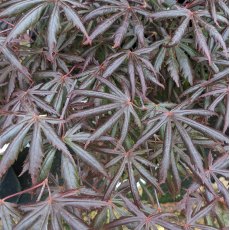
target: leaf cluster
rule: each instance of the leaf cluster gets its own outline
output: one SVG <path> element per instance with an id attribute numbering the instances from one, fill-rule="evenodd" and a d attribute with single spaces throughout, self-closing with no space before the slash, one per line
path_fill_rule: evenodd
<path id="1" fill-rule="evenodd" d="M 167 229 L 224 229 L 229 226 L 225 218 L 228 208 L 228 131 L 229 127 L 228 68 L 228 0 L 194 0 L 186 1 L 162 0 L 2 0 L 0 6 L 0 145 L 3 150 L 0 162 L 0 173 L 1 183 L 5 180 L 8 170 L 20 166 L 20 170 L 15 170 L 16 178 L 21 184 L 20 192 L 14 194 L 10 194 L 0 200 L 0 222 L 3 229 L 122 229 L 149 230 L 162 228 Z M 163 206 L 166 195 L 176 205 L 171 209 Z M 29 188 L 21 181 L 24 176 L 29 182 Z M 23 203 L 22 198 L 26 194 L 31 198 Z M 9 200 L 13 197 L 18 197 L 16 204 Z"/>

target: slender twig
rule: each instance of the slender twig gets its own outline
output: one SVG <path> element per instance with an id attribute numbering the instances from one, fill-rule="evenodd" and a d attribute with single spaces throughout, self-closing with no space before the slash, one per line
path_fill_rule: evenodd
<path id="1" fill-rule="evenodd" d="M 17 193 L 15 193 L 6 197 L 1 200 L 4 201 L 11 198 L 16 196 L 19 195 L 30 192 L 31 191 L 46 184 L 47 184 L 48 179 L 45 179 L 45 180 L 37 185 L 34 186 L 30 188 Z"/>

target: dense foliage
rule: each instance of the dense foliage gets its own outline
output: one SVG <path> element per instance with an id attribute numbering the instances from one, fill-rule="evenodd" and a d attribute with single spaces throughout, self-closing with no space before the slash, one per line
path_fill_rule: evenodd
<path id="1" fill-rule="evenodd" d="M 187 1 L 163 0 L 3 0 L 0 5 L 0 97 L 1 101 L 0 118 L 1 131 L 0 136 L 1 157 L 0 164 L 1 187 L 0 217 L 1 229 L 9 230 L 44 229 L 118 229 L 152 230 L 159 229 L 196 229 L 211 230 L 228 228 L 227 214 L 228 210 L 228 66 L 228 0 L 193 0 Z M 14 186 L 13 191 L 5 192 L 8 186 Z"/>

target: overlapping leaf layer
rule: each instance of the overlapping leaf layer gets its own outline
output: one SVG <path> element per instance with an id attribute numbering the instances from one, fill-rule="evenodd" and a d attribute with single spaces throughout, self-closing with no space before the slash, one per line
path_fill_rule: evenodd
<path id="1" fill-rule="evenodd" d="M 13 168 L 20 164 L 20 170 L 15 170 L 18 179 L 27 177 L 27 186 L 21 181 L 21 192 L 0 199 L 0 225 L 2 229 L 78 229 L 133 229 L 138 230 L 173 229 L 227 229 L 228 223 L 225 217 L 228 209 L 228 132 L 229 128 L 228 69 L 228 1 L 222 0 L 81 0 L 1 0 L 0 5 L 0 95 L 1 102 L 0 115 L 0 146 L 2 154 L 0 161 L 0 173 L 1 181 L 5 180 L 8 169 Z M 18 204 L 9 202 L 14 196 L 18 197 Z M 25 202 L 21 199 L 26 193 L 31 198 Z M 164 205 L 165 202 L 173 202 L 173 208 Z"/>

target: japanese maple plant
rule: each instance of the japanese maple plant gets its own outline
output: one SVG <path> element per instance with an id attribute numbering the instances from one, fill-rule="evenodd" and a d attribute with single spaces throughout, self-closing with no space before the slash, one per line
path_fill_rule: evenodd
<path id="1" fill-rule="evenodd" d="M 222 0 L 24 0 L 2 0 L 0 4 L 0 163 L 0 229 L 8 230 L 49 229 L 53 230 L 120 229 L 150 230 L 165 229 L 173 230 L 182 229 L 186 230 L 199 229 L 203 230 L 228 229 L 228 120 L 229 112 L 228 89 L 228 0 Z"/>

